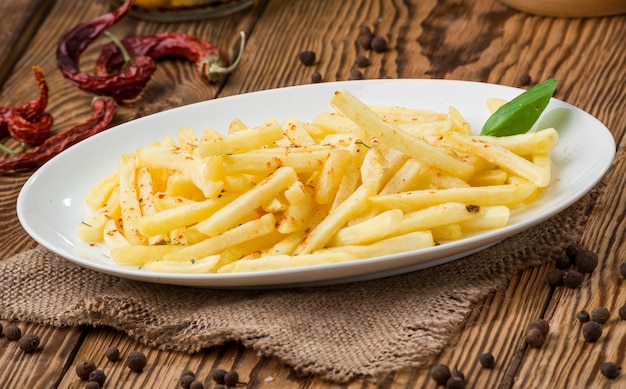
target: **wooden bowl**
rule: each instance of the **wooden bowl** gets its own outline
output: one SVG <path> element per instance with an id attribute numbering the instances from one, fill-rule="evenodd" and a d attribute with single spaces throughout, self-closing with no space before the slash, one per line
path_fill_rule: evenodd
<path id="1" fill-rule="evenodd" d="M 560 17 L 593 17 L 614 15 L 626 13 L 626 0 L 499 0 L 503 3 L 515 9 L 528 13 L 545 16 Z"/>

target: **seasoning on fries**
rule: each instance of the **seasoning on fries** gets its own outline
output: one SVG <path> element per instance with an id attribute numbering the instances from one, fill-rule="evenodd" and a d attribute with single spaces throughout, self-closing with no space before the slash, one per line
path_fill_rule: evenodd
<path id="1" fill-rule="evenodd" d="M 503 227 L 509 222 L 511 208 L 534 200 L 538 191 L 548 186 L 551 180 L 550 152 L 558 143 L 558 133 L 552 128 L 524 134 L 502 137 L 472 135 L 468 122 L 453 107 L 446 113 L 403 107 L 366 104 L 345 90 L 339 90 L 330 99 L 335 111 L 319 113 L 312 122 L 303 122 L 293 116 L 281 124 L 273 118 L 257 127 L 249 127 L 237 118 L 232 121 L 225 136 L 210 128 L 196 134 L 191 128 L 180 128 L 176 139 L 167 137 L 160 142 L 143 146 L 134 153 L 121 156 L 119 166 L 92 189 L 85 200 L 92 212 L 78 228 L 78 236 L 84 241 L 105 243 L 115 263 L 142 267 L 152 271 L 175 273 L 220 273 L 268 270 L 356 260 L 422 249 L 464 237 L 472 232 Z"/>

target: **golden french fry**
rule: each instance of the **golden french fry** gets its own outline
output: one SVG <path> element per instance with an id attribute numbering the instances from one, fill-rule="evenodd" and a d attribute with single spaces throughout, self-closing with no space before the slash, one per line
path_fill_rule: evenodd
<path id="1" fill-rule="evenodd" d="M 397 126 L 383 121 L 380 117 L 359 100 L 346 90 L 340 90 L 335 93 L 331 100 L 331 104 L 356 123 L 371 136 L 376 138 L 392 147 L 397 149 L 410 156 L 449 173 L 462 177 L 469 177 L 473 171 L 473 167 L 460 159 L 408 133 Z"/>
<path id="2" fill-rule="evenodd" d="M 254 259 L 242 259 L 223 266 L 216 271 L 219 273 L 242 272 L 247 272 L 267 270 L 275 270 L 289 268 L 310 266 L 348 261 L 356 259 L 353 256 L 345 253 L 332 253 L 322 254 L 305 254 L 294 256 L 287 255 L 265 256 Z"/>
<path id="3" fill-rule="evenodd" d="M 494 145 L 483 139 L 467 136 L 453 132 L 449 132 L 444 137 L 445 141 L 466 152 L 480 156 L 486 160 L 495 164 L 508 171 L 527 179 L 532 182 L 538 187 L 545 187 L 549 184 L 550 176 L 545 170 L 522 157 L 512 152 L 501 146 Z"/>
<path id="4" fill-rule="evenodd" d="M 251 240 L 260 236 L 266 235 L 274 231 L 276 222 L 274 215 L 270 213 L 261 217 L 247 222 L 232 228 L 216 236 L 213 236 L 197 243 L 180 249 L 173 255 L 165 255 L 163 259 L 168 260 L 177 260 L 182 261 L 200 258 L 219 253 L 229 247 Z"/>
<path id="5" fill-rule="evenodd" d="M 389 255 L 421 249 L 434 246 L 435 244 L 431 231 L 417 231 L 408 234 L 387 238 L 368 245 L 357 245 L 341 246 L 325 248 L 315 251 L 315 253 L 323 254 L 334 253 L 346 253 L 359 259 Z"/>
<path id="6" fill-rule="evenodd" d="M 516 183 L 483 187 L 470 187 L 424 190 L 418 190 L 393 194 L 371 196 L 369 200 L 372 206 L 382 209 L 399 209 L 406 212 L 423 208 L 443 203 L 453 202 L 457 202 L 465 204 L 486 205 L 502 205 L 513 206 L 519 204 L 534 192 L 537 187 L 528 182 L 520 182 Z"/>
<path id="7" fill-rule="evenodd" d="M 120 246 L 111 248 L 111 257 L 116 264 L 124 265 L 143 266 L 146 262 L 160 260 L 167 254 L 181 250 L 182 246 L 172 245 L 154 245 L 150 246 L 146 245 L 130 245 L 126 246 Z"/>
<path id="8" fill-rule="evenodd" d="M 335 246 L 356 245 L 369 243 L 380 240 L 395 233 L 401 226 L 403 219 L 403 214 L 400 210 L 392 209 L 381 213 L 369 219 L 357 224 L 345 227 L 339 230 L 329 242 L 328 246 Z"/>
<path id="9" fill-rule="evenodd" d="M 108 219 L 115 219 L 119 218 L 120 214 L 119 189 L 115 188 L 112 192 L 107 201 L 102 207 L 98 209 L 91 215 L 82 221 L 77 232 L 79 238 L 84 241 L 89 242 L 103 242 L 104 236 L 105 225 Z"/>
<path id="10" fill-rule="evenodd" d="M 226 174 L 268 174 L 283 166 L 289 166 L 299 173 L 309 173 L 318 170 L 324 163 L 330 154 L 330 147 L 315 148 L 300 147 L 298 148 L 273 148 L 257 152 L 251 152 L 243 154 L 226 155 L 222 157 L 223 161 L 223 168 Z"/>
<path id="11" fill-rule="evenodd" d="M 410 212 L 405 213 L 400 223 L 396 229 L 395 234 L 402 235 L 413 231 L 424 230 L 428 230 L 439 226 L 468 221 L 478 216 L 477 206 L 469 206 L 465 204 L 456 202 L 451 202 L 433 205 L 429 207 Z"/>
<path id="12" fill-rule="evenodd" d="M 142 245 L 147 243 L 147 239 L 139 232 L 138 225 L 138 219 L 142 216 L 140 203 L 136 186 L 136 162 L 135 155 L 131 154 L 125 154 L 120 157 L 119 178 L 119 191 L 121 218 L 123 225 L 123 235 L 133 244 Z"/>
<path id="13" fill-rule="evenodd" d="M 208 236 L 212 237 L 222 233 L 237 225 L 245 216 L 273 197 L 278 193 L 294 183 L 297 179 L 294 169 L 290 167 L 282 167 L 277 170 L 266 179 L 214 213 L 210 217 L 196 225 L 197 229 Z"/>
<path id="14" fill-rule="evenodd" d="M 130 246 L 131 244 L 122 234 L 117 224 L 116 220 L 112 219 L 108 219 L 105 224 L 103 238 L 104 242 L 109 249 L 125 246 Z"/>
<path id="15" fill-rule="evenodd" d="M 220 258 L 220 255 L 213 255 L 201 259 L 185 261 L 185 262 L 169 260 L 154 260 L 144 263 L 143 268 L 150 271 L 162 273 L 180 273 L 185 274 L 194 273 L 212 273 Z"/>
<path id="16" fill-rule="evenodd" d="M 102 207 L 107 201 L 113 190 L 119 186 L 119 171 L 116 169 L 95 185 L 88 193 L 86 197 L 86 203 L 91 210 L 96 210 Z"/>
<path id="17" fill-rule="evenodd" d="M 284 136 L 282 128 L 275 122 L 271 122 L 258 127 L 236 131 L 228 136 L 222 137 L 201 142 L 197 144 L 198 151 L 201 157 L 216 156 L 230 154 L 244 153 L 253 150 L 269 145 L 278 140 L 282 139 Z"/>

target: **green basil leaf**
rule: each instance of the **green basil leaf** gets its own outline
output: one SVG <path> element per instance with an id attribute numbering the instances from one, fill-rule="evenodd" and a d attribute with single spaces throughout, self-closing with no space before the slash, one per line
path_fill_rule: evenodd
<path id="1" fill-rule="evenodd" d="M 507 136 L 525 133 L 530 130 L 537 120 L 548 104 L 556 89 L 557 80 L 553 79 L 549 79 L 538 84 L 522 93 L 502 106 L 491 115 L 485 123 L 481 131 L 480 135 L 499 136 Z"/>

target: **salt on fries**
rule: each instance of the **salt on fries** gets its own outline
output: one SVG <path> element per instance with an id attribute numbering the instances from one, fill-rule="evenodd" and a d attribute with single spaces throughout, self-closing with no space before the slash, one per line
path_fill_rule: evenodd
<path id="1" fill-rule="evenodd" d="M 222 273 L 267 270 L 355 260 L 421 249 L 480 230 L 500 228 L 508 223 L 511 208 L 535 199 L 537 191 L 549 185 L 551 169 L 550 152 L 559 142 L 557 131 L 551 128 L 526 134 L 504 137 L 476 136 L 460 113 L 452 107 L 447 114 L 418 109 L 378 105 L 367 105 L 345 90 L 340 90 L 330 99 L 335 112 L 320 112 L 310 124 L 291 116 L 283 125 L 272 119 L 257 127 L 249 127 L 237 118 L 232 121 L 225 136 L 210 128 L 197 135 L 191 128 L 180 129 L 176 140 L 170 137 L 140 148 L 133 154 L 122 155 L 117 169 L 98 183 L 87 196 L 86 203 L 93 211 L 78 228 L 78 236 L 85 241 L 106 243 L 115 263 L 143 267 L 152 271 L 179 273 Z"/>

